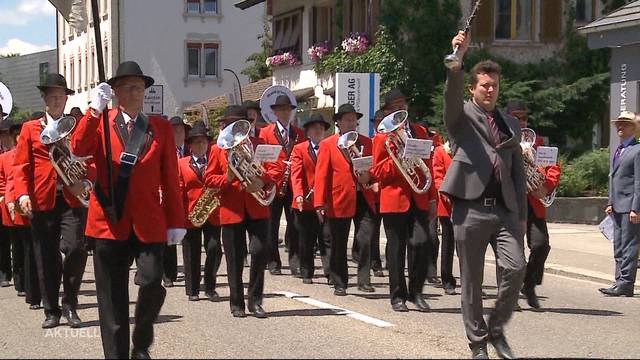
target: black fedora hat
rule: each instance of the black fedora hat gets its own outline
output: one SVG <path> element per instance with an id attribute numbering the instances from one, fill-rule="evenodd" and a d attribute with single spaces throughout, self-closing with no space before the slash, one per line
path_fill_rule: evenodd
<path id="1" fill-rule="evenodd" d="M 183 120 L 180 116 L 174 116 L 169 119 L 169 123 L 172 125 L 186 125 Z"/>
<path id="2" fill-rule="evenodd" d="M 52 73 L 47 75 L 45 81 L 36 87 L 43 92 L 50 88 L 60 88 L 64 89 L 67 95 L 72 95 L 76 92 L 67 87 L 67 83 L 65 78 L 61 75 L 56 73 Z"/>
<path id="3" fill-rule="evenodd" d="M 386 109 L 393 101 L 400 99 L 405 99 L 406 101 L 406 96 L 404 95 L 400 89 L 395 88 L 387 92 L 384 96 L 384 103 L 382 107 L 382 109 Z"/>
<path id="4" fill-rule="evenodd" d="M 357 112 L 352 104 L 350 104 L 346 103 L 339 106 L 338 111 L 335 115 L 334 113 L 333 120 L 335 121 L 339 120 L 342 116 L 343 115 L 349 113 L 354 113 L 357 115 L 357 119 L 359 119 L 364 115 L 361 113 Z"/>
<path id="5" fill-rule="evenodd" d="M 116 75 L 106 82 L 113 87 L 117 80 L 122 78 L 131 76 L 143 78 L 145 82 L 145 88 L 147 88 L 154 84 L 155 80 L 147 75 L 144 75 L 140 67 L 136 62 L 132 61 L 127 61 L 120 64 L 117 69 Z"/>
<path id="6" fill-rule="evenodd" d="M 306 129 L 309 125 L 316 123 L 321 123 L 325 126 L 325 131 L 329 129 L 331 125 L 325 120 L 323 114 L 317 112 L 312 114 L 309 118 L 302 121 L 302 127 Z"/>
<path id="7" fill-rule="evenodd" d="M 225 122 L 225 123 L 243 119 L 247 120 L 247 113 L 246 109 L 242 106 L 238 105 L 228 105 L 225 109 L 224 113 L 222 117 L 218 118 L 218 122 Z"/>
<path id="8" fill-rule="evenodd" d="M 291 109 L 295 109 L 297 105 L 293 105 L 291 102 L 290 98 L 286 95 L 279 95 L 276 99 L 275 103 L 270 106 L 272 109 L 278 106 L 287 105 L 291 107 Z"/>
<path id="9" fill-rule="evenodd" d="M 209 137 L 207 129 L 205 125 L 202 121 L 197 121 L 190 129 L 187 134 L 186 141 L 189 142 L 195 138 L 200 136 L 205 137 L 208 139 Z"/>
<path id="10" fill-rule="evenodd" d="M 247 100 L 242 103 L 242 105 L 243 107 L 248 110 L 250 109 L 254 109 L 258 111 L 259 113 L 261 110 L 261 108 L 258 102 L 251 100 Z"/>

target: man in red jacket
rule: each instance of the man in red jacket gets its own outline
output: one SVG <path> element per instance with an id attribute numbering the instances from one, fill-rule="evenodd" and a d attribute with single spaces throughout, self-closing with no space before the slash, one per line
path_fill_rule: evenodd
<path id="1" fill-rule="evenodd" d="M 82 234 L 86 210 L 70 192 L 77 193 L 82 185 L 66 188 L 53 167 L 49 157 L 49 147 L 40 141 L 40 135 L 44 127 L 63 117 L 67 98 L 73 91 L 68 89 L 64 77 L 58 74 L 49 74 L 45 83 L 38 87 L 41 92 L 46 108 L 43 116 L 23 124 L 16 148 L 13 170 L 15 194 L 21 209 L 31 220 L 32 236 L 43 304 L 46 318 L 42 325 L 43 328 L 58 327 L 61 315 L 66 318 L 70 326 L 79 327 L 82 323 L 76 312 L 78 292 L 80 288 L 87 258 L 87 252 Z M 61 279 L 64 285 L 64 292 L 61 309 L 58 301 Z M 63 262 L 60 252 L 65 254 Z"/>
<path id="2" fill-rule="evenodd" d="M 108 358 L 149 358 L 148 350 L 153 341 L 153 325 L 164 302 L 166 292 L 161 283 L 163 271 L 163 250 L 166 243 L 175 244 L 180 242 L 186 233 L 183 206 L 179 191 L 176 149 L 171 124 L 160 116 L 145 116 L 142 111 L 145 90 L 155 81 L 144 74 L 137 63 L 128 61 L 120 64 L 114 77 L 98 85 L 89 109 L 77 126 L 71 138 L 72 152 L 77 156 L 93 156 L 98 174 L 94 190 L 90 199 L 86 231 L 86 235 L 95 241 L 94 263 L 99 317 L 104 354 Z M 132 337 L 133 349 L 129 355 L 129 267 L 131 258 L 135 258 L 137 266 L 135 281 L 139 288 L 135 312 L 135 326 Z M 119 107 L 107 111 L 112 158 L 109 163 L 104 152 L 103 113 L 112 96 L 112 86 Z M 114 212 L 105 205 L 108 194 L 106 166 L 112 166 L 115 186 Z M 162 204 L 160 200 L 159 189 L 162 189 Z"/>
<path id="3" fill-rule="evenodd" d="M 372 215 L 375 211 L 375 196 L 370 187 L 373 182 L 369 170 L 361 170 L 355 174 L 353 168 L 351 149 L 341 149 L 338 145 L 339 136 L 356 130 L 358 121 L 363 115 L 355 111 L 352 104 L 342 104 L 334 116 L 334 120 L 340 132 L 321 141 L 316 168 L 316 174 L 322 175 L 315 178 L 314 191 L 314 206 L 321 222 L 328 221 L 331 234 L 330 269 L 331 279 L 335 287 L 334 294 L 338 296 L 345 296 L 348 283 L 347 244 L 352 220 L 360 224 L 358 232 L 355 236 L 355 241 L 359 243 L 360 257 L 358 264 L 358 289 L 365 292 L 373 292 L 374 288 L 370 285 L 371 257 L 371 239 L 374 233 L 374 220 Z M 371 140 L 359 134 L 355 146 L 362 156 L 371 156 Z"/>
<path id="4" fill-rule="evenodd" d="M 541 308 L 535 289 L 536 286 L 542 283 L 545 262 L 550 251 L 549 236 L 546 220 L 546 213 L 545 208 L 540 199 L 551 193 L 559 184 L 561 170 L 558 165 L 552 165 L 538 170 L 545 175 L 546 181 L 539 188 L 529 192 L 527 196 L 528 207 L 526 232 L 527 244 L 530 250 L 523 287 L 521 292 L 526 296 L 528 304 L 535 309 Z M 528 109 L 523 101 L 512 101 L 507 106 L 507 113 L 517 118 L 520 122 L 521 129 L 528 127 Z M 538 134 L 533 148 L 544 145 L 544 139 Z"/>
<path id="5" fill-rule="evenodd" d="M 249 249 L 251 256 L 250 273 L 248 291 L 248 310 L 260 319 L 268 316 L 262 307 L 264 284 L 264 274 L 267 262 L 266 252 L 267 248 L 267 229 L 269 218 L 269 207 L 261 205 L 251 192 L 267 189 L 282 179 L 282 167 L 276 163 L 266 163 L 262 166 L 266 170 L 263 176 L 246 179 L 248 183 L 245 187 L 233 173 L 229 166 L 228 158 L 230 149 L 223 149 L 214 143 L 209 152 L 207 168 L 205 172 L 205 185 L 219 190 L 218 194 L 220 198 L 219 213 L 219 220 L 221 228 L 221 234 L 227 266 L 228 281 L 230 290 L 230 309 L 233 316 L 241 318 L 246 316 L 242 275 L 246 255 L 245 248 L 245 232 L 249 233 Z M 231 126 L 238 120 L 246 120 L 246 110 L 241 106 L 234 105 L 226 107 L 224 116 L 217 121 L 226 124 L 225 128 Z M 245 141 L 250 141 L 249 146 L 255 147 L 263 141 L 249 136 Z"/>
<path id="6" fill-rule="evenodd" d="M 268 267 L 272 275 L 281 275 L 281 262 L 278 249 L 280 220 L 284 209 L 287 224 L 285 232 L 285 245 L 288 249 L 289 265 L 293 276 L 299 277 L 299 262 L 298 253 L 299 235 L 294 225 L 294 219 L 290 205 L 293 199 L 290 183 L 290 171 L 288 176 L 286 168 L 290 166 L 285 163 L 289 161 L 293 147 L 306 139 L 303 131 L 289 122 L 296 107 L 286 95 L 279 95 L 271 107 L 278 120 L 274 123 L 270 124 L 259 131 L 259 137 L 265 144 L 282 145 L 282 150 L 278 160 L 285 168 L 285 175 L 281 183 L 278 183 L 278 193 L 271 206 L 271 215 L 269 219 L 269 237 L 268 248 L 269 260 Z"/>
<path id="7" fill-rule="evenodd" d="M 186 220 L 187 233 L 182 244 L 185 281 L 185 291 L 190 301 L 199 301 L 201 270 L 201 250 L 203 243 L 203 235 L 206 257 L 204 271 L 205 294 L 210 301 L 216 301 L 219 297 L 215 290 L 216 282 L 216 274 L 220 265 L 222 254 L 220 241 L 219 211 L 216 207 L 210 214 L 207 222 L 198 227 Z M 197 122 L 189 131 L 186 140 L 191 151 L 191 156 L 185 157 L 179 160 L 179 173 L 180 187 L 183 198 L 186 217 L 192 212 L 198 200 L 202 196 L 204 188 L 204 174 L 208 162 L 207 153 L 209 149 L 209 138 L 203 122 Z"/>
<path id="8" fill-rule="evenodd" d="M 295 225 L 298 231 L 300 239 L 299 247 L 300 253 L 300 269 L 304 284 L 312 284 L 315 267 L 314 262 L 315 247 L 316 243 L 320 252 L 324 275 L 329 279 L 329 266 L 330 236 L 324 236 L 323 225 L 319 221 L 313 206 L 313 189 L 315 181 L 315 170 L 320 143 L 326 136 L 326 131 L 330 128 L 330 124 L 326 121 L 320 113 L 315 113 L 303 122 L 303 127 L 309 140 L 294 146 L 291 156 L 291 186 L 293 194 L 293 202 L 290 206 L 294 209 L 295 217 Z"/>

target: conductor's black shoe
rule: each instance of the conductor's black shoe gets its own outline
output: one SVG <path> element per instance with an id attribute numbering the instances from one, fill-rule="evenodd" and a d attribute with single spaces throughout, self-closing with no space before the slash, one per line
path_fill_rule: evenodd
<path id="1" fill-rule="evenodd" d="M 604 294 L 607 292 L 605 291 L 611 291 L 615 289 L 616 287 L 616 286 L 614 283 L 611 287 L 607 288 L 599 288 L 598 291 Z"/>
<path id="2" fill-rule="evenodd" d="M 504 336 L 498 336 L 500 337 L 490 338 L 491 343 L 495 349 L 499 357 L 503 359 L 513 359 L 514 357 L 513 353 Z"/>
<path id="3" fill-rule="evenodd" d="M 82 322 L 78 315 L 77 314 L 76 310 L 68 307 L 63 307 L 62 310 L 62 315 L 67 321 L 68 325 L 72 328 L 77 328 L 81 326 Z"/>
<path id="4" fill-rule="evenodd" d="M 249 305 L 248 309 L 250 313 L 251 313 L 257 318 L 267 318 L 267 315 L 265 311 L 262 307 L 262 306 L 258 304 L 256 305 Z"/>
<path id="5" fill-rule="evenodd" d="M 189 295 L 188 298 L 189 301 L 199 301 L 199 296 L 197 295 Z"/>
<path id="6" fill-rule="evenodd" d="M 60 320 L 59 316 L 51 315 L 47 315 L 45 320 L 42 324 L 42 328 L 45 329 L 55 328 L 55 327 L 59 326 Z"/>
<path id="7" fill-rule="evenodd" d="M 151 359 L 149 352 L 147 350 L 133 349 L 131 353 L 131 359 Z"/>
<path id="8" fill-rule="evenodd" d="M 340 287 L 336 287 L 334 291 L 334 295 L 337 296 L 347 296 L 346 289 Z"/>
<path id="9" fill-rule="evenodd" d="M 215 290 L 211 292 L 207 292 L 206 295 L 208 300 L 214 302 L 219 300 L 219 295 Z"/>
<path id="10" fill-rule="evenodd" d="M 523 287 L 521 291 L 522 294 L 526 296 L 527 302 L 531 308 L 536 309 L 540 309 L 540 304 L 536 292 L 535 294 L 535 289 L 532 287 Z"/>
<path id="11" fill-rule="evenodd" d="M 604 295 L 616 297 L 624 296 L 627 297 L 632 297 L 634 296 L 634 292 L 633 288 L 625 289 L 621 289 L 623 288 L 617 286 L 612 289 L 605 289 L 602 292 Z"/>
<path id="12" fill-rule="evenodd" d="M 361 284 L 359 285 L 358 286 L 358 290 L 365 292 L 367 292 L 371 293 L 375 292 L 375 288 L 370 284 Z"/>
<path id="13" fill-rule="evenodd" d="M 378 270 L 374 270 L 374 276 L 377 277 L 383 277 L 385 276 L 383 270 L 379 270 L 381 269 Z"/>
<path id="14" fill-rule="evenodd" d="M 17 296 L 20 297 L 25 297 L 26 295 L 26 293 L 22 291 L 18 291 L 20 292 L 17 292 Z"/>
<path id="15" fill-rule="evenodd" d="M 472 359 L 489 359 L 488 354 L 486 343 L 481 345 L 479 345 L 472 347 Z"/>
<path id="16" fill-rule="evenodd" d="M 245 318 L 246 316 L 244 309 L 234 309 L 236 310 L 232 310 L 232 316 L 236 318 Z"/>
<path id="17" fill-rule="evenodd" d="M 421 294 L 415 296 L 412 302 L 414 303 L 419 311 L 426 312 L 430 310 L 430 308 L 423 295 Z"/>
<path id="18" fill-rule="evenodd" d="M 269 270 L 271 275 L 282 275 L 282 273 L 281 269 L 275 268 Z"/>
<path id="19" fill-rule="evenodd" d="M 312 278 L 303 278 L 303 284 L 313 284 L 313 282 Z"/>
<path id="20" fill-rule="evenodd" d="M 392 306 L 393 311 L 400 312 L 407 312 L 409 311 L 405 303 L 403 302 L 399 302 L 397 303 L 393 303 Z"/>

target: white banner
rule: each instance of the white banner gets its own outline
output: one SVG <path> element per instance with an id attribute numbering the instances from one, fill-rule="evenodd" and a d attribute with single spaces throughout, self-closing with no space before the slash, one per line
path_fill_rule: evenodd
<path id="1" fill-rule="evenodd" d="M 380 107 L 379 101 L 380 97 L 380 75 L 376 73 L 336 73 L 335 89 L 335 109 L 336 113 L 339 106 L 346 103 L 352 104 L 357 112 L 362 113 L 363 117 L 359 121 L 357 132 L 368 137 L 373 137 L 374 131 L 370 121 L 374 114 Z"/>

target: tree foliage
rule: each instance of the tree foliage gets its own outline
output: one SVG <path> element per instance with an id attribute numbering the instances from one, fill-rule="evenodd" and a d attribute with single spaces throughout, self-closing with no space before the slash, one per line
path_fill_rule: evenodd
<path id="1" fill-rule="evenodd" d="M 266 64 L 266 59 L 271 55 L 272 49 L 272 35 L 270 29 L 270 25 L 266 17 L 263 21 L 263 33 L 257 36 L 260 42 L 262 51 L 253 53 L 245 60 L 251 64 L 241 71 L 240 73 L 249 77 L 250 82 L 254 82 L 268 77 L 272 75 L 271 69 Z"/>

